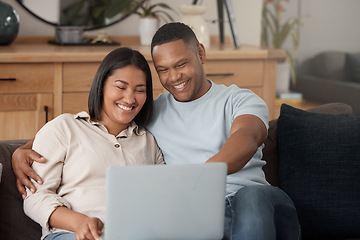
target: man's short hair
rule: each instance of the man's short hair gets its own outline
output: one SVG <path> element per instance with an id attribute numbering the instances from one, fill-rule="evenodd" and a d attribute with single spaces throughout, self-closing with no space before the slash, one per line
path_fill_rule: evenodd
<path id="1" fill-rule="evenodd" d="M 153 52 L 153 48 L 156 46 L 175 41 L 180 40 L 182 40 L 187 44 L 193 43 L 198 44 L 199 42 L 195 34 L 191 28 L 187 25 L 183 23 L 177 22 L 172 22 L 166 24 L 159 28 L 155 34 L 152 39 L 151 46 L 151 53 Z"/>

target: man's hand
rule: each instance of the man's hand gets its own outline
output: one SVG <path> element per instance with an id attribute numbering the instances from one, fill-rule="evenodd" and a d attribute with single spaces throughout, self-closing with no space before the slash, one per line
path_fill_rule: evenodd
<path id="1" fill-rule="evenodd" d="M 34 193 L 36 189 L 32 182 L 31 182 L 29 178 L 34 179 L 37 183 L 42 184 L 43 182 L 40 176 L 39 177 L 31 167 L 32 163 L 35 161 L 41 163 L 46 162 L 46 159 L 31 149 L 32 141 L 23 146 L 19 148 L 13 153 L 12 158 L 12 164 L 13 170 L 17 178 L 17 182 L 16 183 L 18 190 L 22 196 L 23 200 L 27 196 L 25 186 L 29 189 Z"/>

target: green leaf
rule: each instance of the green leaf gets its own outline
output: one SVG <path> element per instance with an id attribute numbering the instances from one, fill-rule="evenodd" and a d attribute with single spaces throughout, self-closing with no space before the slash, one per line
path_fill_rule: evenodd
<path id="1" fill-rule="evenodd" d="M 296 75 L 295 66 L 293 58 L 291 54 L 287 49 L 286 52 L 290 66 L 291 78 L 291 83 L 294 85 L 296 82 Z"/>
<path id="2" fill-rule="evenodd" d="M 110 4 L 108 6 L 105 12 L 105 17 L 109 18 L 113 18 L 115 16 L 120 13 L 123 13 L 124 15 L 129 13 L 133 13 L 131 10 L 131 9 L 133 2 L 132 0 L 112 0 Z"/>

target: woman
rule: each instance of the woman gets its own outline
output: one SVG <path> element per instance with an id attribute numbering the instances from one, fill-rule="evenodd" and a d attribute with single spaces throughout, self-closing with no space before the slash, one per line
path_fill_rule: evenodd
<path id="1" fill-rule="evenodd" d="M 105 216 L 105 177 L 107 167 L 114 165 L 164 164 L 162 154 L 153 137 L 144 127 L 150 121 L 153 111 L 152 81 L 150 69 L 146 60 L 139 52 L 126 48 L 119 48 L 108 54 L 101 63 L 93 81 L 88 100 L 89 114 L 82 112 L 75 115 L 63 114 L 48 123 L 37 133 L 32 148 L 48 160 L 45 164 L 34 163 L 33 168 L 45 180 L 42 185 L 34 183 L 38 190 L 34 193 L 28 192 L 24 204 L 25 213 L 41 225 L 43 232 L 42 239 L 50 240 L 75 239 L 98 239 L 103 229 Z"/>

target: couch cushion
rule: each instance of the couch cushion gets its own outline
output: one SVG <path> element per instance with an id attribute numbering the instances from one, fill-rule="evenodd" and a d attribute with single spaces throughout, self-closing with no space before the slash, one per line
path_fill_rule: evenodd
<path id="1" fill-rule="evenodd" d="M 347 53 L 345 56 L 345 69 L 344 67 L 345 75 L 345 80 L 347 81 L 360 83 L 360 54 L 351 54 Z"/>
<path id="2" fill-rule="evenodd" d="M 3 166 L 3 172 L 0 187 L 0 239 L 10 239 L 19 240 L 23 239 L 30 240 L 38 240 L 41 236 L 41 229 L 40 225 L 36 223 L 26 216 L 23 210 L 23 201 L 20 194 L 17 190 L 16 185 L 16 179 L 12 170 L 11 157 L 14 150 L 18 147 L 26 143 L 26 140 L 16 140 L 12 141 L 0 141 L 0 161 Z"/>
<path id="3" fill-rule="evenodd" d="M 269 121 L 269 126 L 268 135 L 265 141 L 265 146 L 263 149 L 263 158 L 266 162 L 266 165 L 263 166 L 264 174 L 265 172 L 266 179 L 271 185 L 275 186 L 279 186 L 279 182 L 278 177 L 279 173 L 278 169 L 279 169 L 278 153 L 277 138 L 277 119 Z M 335 114 L 352 113 L 352 109 L 349 105 L 342 103 L 327 103 L 329 104 L 324 104 L 307 110 L 307 111 L 317 113 Z"/>
<path id="4" fill-rule="evenodd" d="M 315 237 L 360 237 L 360 229 L 358 225 L 360 221 L 360 114 L 343 114 L 337 115 L 321 114 L 306 112 L 283 104 L 278 122 L 279 170 L 279 176 L 280 186 L 293 200 L 297 209 L 304 238 Z"/>
<path id="5" fill-rule="evenodd" d="M 311 71 L 315 76 L 327 79 L 337 80 L 341 80 L 340 81 L 344 79 L 344 71 L 345 57 L 345 53 L 341 52 L 330 51 L 328 52 L 321 53 L 317 55 L 312 59 L 311 60 Z"/>

